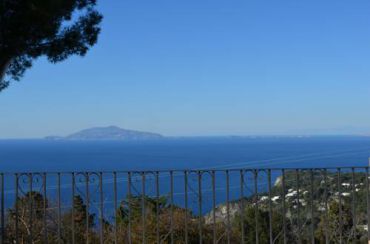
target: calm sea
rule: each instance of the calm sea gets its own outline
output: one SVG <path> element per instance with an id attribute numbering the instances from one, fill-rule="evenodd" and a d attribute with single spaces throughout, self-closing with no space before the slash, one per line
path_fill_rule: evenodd
<path id="1" fill-rule="evenodd" d="M 93 171 L 128 170 L 186 169 L 217 168 L 268 167 L 301 167 L 366 166 L 370 155 L 370 137 L 332 137 L 270 138 L 205 138 L 169 139 L 158 141 L 134 142 L 102 141 L 59 141 L 37 140 L 0 140 L 0 171 L 80 171 L 89 170 Z"/>
<path id="2" fill-rule="evenodd" d="M 37 140 L 0 140 L 0 172 L 34 172 L 107 171 L 185 169 L 232 169 L 236 168 L 323 167 L 354 166 L 368 166 L 370 154 L 370 137 L 337 137 L 316 137 L 286 138 L 278 137 L 238 138 L 234 137 L 224 138 L 202 138 L 168 139 L 157 141 L 133 142 L 103 141 L 59 141 Z M 113 214 L 113 173 L 105 173 L 103 177 L 104 204 L 106 215 L 112 218 Z M 205 174 L 202 179 L 203 214 L 212 208 L 212 190 L 210 174 Z M 62 206 L 68 208 L 71 204 L 71 174 L 62 174 L 61 183 Z M 198 211 L 198 175 L 189 175 L 189 205 L 194 211 Z M 184 205 L 184 175 L 180 173 L 174 173 L 174 202 L 179 205 Z M 226 199 L 226 179 L 223 171 L 216 175 L 216 203 L 224 203 Z M 10 207 L 14 204 L 15 194 L 14 174 L 6 174 L 5 183 L 6 207 Z M 238 172 L 230 173 L 230 200 L 240 198 L 240 184 Z M 118 192 L 118 201 L 124 199 L 127 194 L 127 173 L 117 174 Z M 57 180 L 55 174 L 47 177 L 47 194 L 51 202 L 56 202 Z M 95 174 L 95 180 L 90 182 L 89 190 L 95 194 L 90 193 L 92 211 L 98 211 L 92 206 L 98 206 L 99 198 L 98 180 Z M 168 172 L 159 178 L 160 194 L 168 196 L 170 189 Z M 148 175 L 144 187 L 147 195 L 156 196 L 155 178 Z M 132 181 L 132 193 L 139 195 L 143 189 L 141 175 L 134 175 Z M 86 188 L 83 175 L 78 175 L 76 181 L 76 193 L 84 196 Z M 253 175 L 246 176 L 245 194 L 253 194 Z M 26 175 L 19 182 L 20 194 L 27 192 L 30 186 Z M 258 189 L 262 192 L 266 187 L 266 175 L 258 177 Z M 43 191 L 42 181 L 39 177 L 33 181 L 33 190 Z M 277 178 L 278 173 L 272 176 Z"/>

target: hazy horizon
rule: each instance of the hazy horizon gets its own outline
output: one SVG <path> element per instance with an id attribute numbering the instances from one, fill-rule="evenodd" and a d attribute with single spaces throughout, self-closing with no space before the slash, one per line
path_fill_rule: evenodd
<path id="1" fill-rule="evenodd" d="M 297 131 L 290 133 L 285 132 L 255 133 L 244 133 L 234 134 L 230 133 L 208 134 L 190 134 L 186 135 L 176 134 L 170 135 L 155 131 L 140 130 L 136 128 L 127 128 L 119 126 L 122 129 L 136 131 L 153 133 L 157 133 L 162 135 L 168 138 L 195 137 L 257 137 L 288 137 L 311 136 L 313 137 L 318 136 L 370 136 L 370 130 L 361 129 L 355 130 L 352 128 L 342 128 L 335 130 L 324 129 L 308 130 Z M 102 126 L 96 126 L 84 128 L 64 134 L 59 134 L 55 133 L 53 134 L 43 135 L 31 137 L 1 137 L 0 135 L 0 140 L 7 139 L 43 139 L 50 136 L 64 137 L 77 132 L 87 129 L 102 127 L 118 126 L 116 125 L 104 125 Z"/>

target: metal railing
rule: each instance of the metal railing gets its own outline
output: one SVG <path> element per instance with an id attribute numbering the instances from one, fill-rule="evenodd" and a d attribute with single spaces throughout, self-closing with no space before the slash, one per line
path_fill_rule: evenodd
<path id="1" fill-rule="evenodd" d="M 313 168 L 200 170 L 136 171 L 99 172 L 44 172 L 22 173 L 0 173 L 1 191 L 0 211 L 1 243 L 340 243 L 367 242 L 370 236 L 369 185 L 369 167 L 342 167 L 340 168 Z"/>

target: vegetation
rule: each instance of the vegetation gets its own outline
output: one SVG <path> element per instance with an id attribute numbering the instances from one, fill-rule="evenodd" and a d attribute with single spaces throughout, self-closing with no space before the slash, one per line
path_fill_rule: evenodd
<path id="1" fill-rule="evenodd" d="M 270 239 L 270 218 L 272 219 L 271 228 L 273 243 L 284 243 L 284 234 L 288 243 L 311 243 L 312 235 L 317 243 L 326 243 L 326 238 L 332 243 L 367 243 L 366 227 L 367 223 L 366 200 L 366 175 L 362 173 L 356 173 L 353 179 L 351 173 L 343 173 L 339 182 L 334 173 L 317 173 L 313 174 L 314 191 L 311 199 L 310 172 L 301 172 L 299 181 L 296 181 L 296 175 L 293 171 L 285 174 L 285 208 L 282 207 L 282 201 L 276 199 L 270 202 L 266 197 L 267 193 L 260 193 L 258 198 L 252 195 L 246 198 L 235 201 L 230 205 L 238 210 L 231 216 L 229 227 L 225 215 L 218 215 L 215 224 L 208 219 L 207 215 L 199 217 L 190 211 L 175 205 L 170 205 L 166 197 L 154 198 L 146 196 L 144 200 L 145 204 L 145 212 L 142 208 L 142 196 L 128 195 L 125 200 L 121 202 L 115 214 L 116 218 L 112 220 L 104 219 L 102 227 L 97 217 L 87 209 L 84 199 L 77 194 L 74 198 L 73 209 L 64 209 L 58 222 L 57 208 L 53 208 L 48 199 L 38 192 L 29 192 L 17 200 L 13 207 L 8 210 L 6 217 L 6 243 L 13 243 L 16 239 L 16 221 L 18 225 L 18 243 L 44 243 L 45 238 L 50 243 L 58 243 L 58 234 L 60 230 L 61 243 L 71 243 L 73 236 L 76 243 L 99 243 L 101 230 L 104 236 L 104 243 L 114 243 L 117 232 L 117 243 L 127 243 L 129 239 L 129 228 L 132 243 L 141 243 L 144 233 L 147 243 L 170 243 L 171 235 L 175 243 L 185 243 L 185 237 L 187 231 L 188 243 L 199 243 L 200 224 L 203 243 L 213 243 L 214 234 L 219 243 L 226 243 L 229 237 L 231 243 L 240 243 L 243 232 L 245 243 L 256 243 L 256 235 L 261 243 L 268 243 Z M 271 192 L 273 196 L 282 196 L 282 181 L 280 177 L 273 187 Z M 354 196 L 347 196 L 346 191 L 351 191 Z M 295 193 L 298 185 L 299 182 L 299 194 Z M 352 182 L 354 187 L 348 186 L 348 182 Z M 339 186 L 343 195 L 338 194 Z M 242 200 L 245 207 L 241 209 Z M 357 201 L 353 205 L 353 197 Z M 142 221 L 145 220 L 145 228 Z M 72 230 L 72 225 L 74 230 L 74 236 Z"/>
<path id="2" fill-rule="evenodd" d="M 89 48 L 97 42 L 97 38 L 100 31 L 99 25 L 102 19 L 102 15 L 95 10 L 96 0 L 0 0 L 0 91 L 8 86 L 10 80 L 19 80 L 27 69 L 31 67 L 34 60 L 41 56 L 46 56 L 50 62 L 55 63 L 62 61 L 73 55 L 78 55 L 82 56 L 86 54 Z"/>

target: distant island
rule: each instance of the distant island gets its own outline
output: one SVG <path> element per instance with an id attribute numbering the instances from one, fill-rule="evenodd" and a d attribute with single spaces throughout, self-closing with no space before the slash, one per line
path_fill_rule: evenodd
<path id="1" fill-rule="evenodd" d="M 45 139 L 52 140 L 122 140 L 126 141 L 131 140 L 129 141 L 138 140 L 148 140 L 161 139 L 165 137 L 156 133 L 146 132 L 131 130 L 123 129 L 119 127 L 115 126 L 109 126 L 107 127 L 96 127 L 82 130 L 64 137 L 56 136 L 51 136 L 45 137 Z"/>

